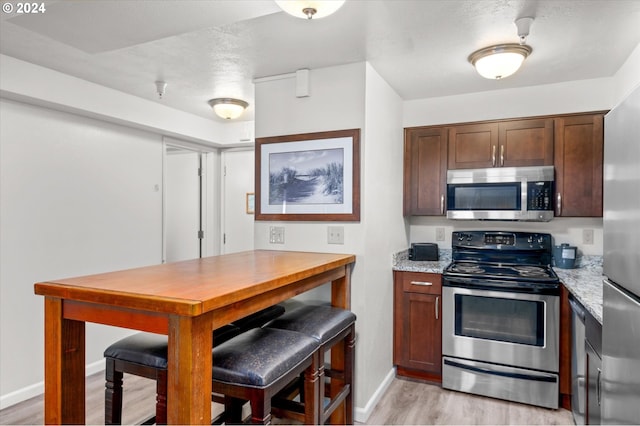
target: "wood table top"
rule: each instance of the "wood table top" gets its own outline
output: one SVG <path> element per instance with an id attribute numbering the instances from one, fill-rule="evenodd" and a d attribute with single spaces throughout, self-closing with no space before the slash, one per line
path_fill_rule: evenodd
<path id="1" fill-rule="evenodd" d="M 346 254 L 259 250 L 243 252 L 92 275 L 35 283 L 35 294 L 64 299 L 173 314 L 194 316 L 247 299 L 254 296 L 355 262 L 355 255 Z"/>

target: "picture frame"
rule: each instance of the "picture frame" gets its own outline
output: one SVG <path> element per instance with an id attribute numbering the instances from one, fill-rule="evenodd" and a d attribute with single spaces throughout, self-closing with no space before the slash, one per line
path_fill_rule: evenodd
<path id="1" fill-rule="evenodd" d="M 246 193 L 246 213 L 249 214 L 254 214 L 255 210 L 255 195 L 252 191 L 252 193 Z"/>
<path id="2" fill-rule="evenodd" d="M 288 221 L 360 221 L 360 129 L 341 130 L 259 138 L 255 140 L 255 220 Z"/>

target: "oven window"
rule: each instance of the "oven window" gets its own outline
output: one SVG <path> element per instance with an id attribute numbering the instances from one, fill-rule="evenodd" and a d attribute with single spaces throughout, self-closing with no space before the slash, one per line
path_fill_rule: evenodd
<path id="1" fill-rule="evenodd" d="M 520 183 L 510 183 L 508 184 L 492 184 L 448 185 L 448 197 L 449 203 L 448 208 L 451 210 L 521 210 Z"/>
<path id="2" fill-rule="evenodd" d="M 544 301 L 530 301 L 478 296 L 455 294 L 455 335 L 462 336 L 544 347 Z"/>

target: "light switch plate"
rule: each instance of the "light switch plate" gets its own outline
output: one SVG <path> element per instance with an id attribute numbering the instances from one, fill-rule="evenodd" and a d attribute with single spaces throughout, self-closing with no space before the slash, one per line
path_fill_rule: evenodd
<path id="1" fill-rule="evenodd" d="M 593 229 L 583 229 L 583 244 L 587 245 L 591 245 L 594 244 L 594 233 Z"/>
<path id="2" fill-rule="evenodd" d="M 270 243 L 275 244 L 284 244 L 284 240 L 285 228 L 280 226 L 271 226 L 270 228 L 269 241 Z"/>

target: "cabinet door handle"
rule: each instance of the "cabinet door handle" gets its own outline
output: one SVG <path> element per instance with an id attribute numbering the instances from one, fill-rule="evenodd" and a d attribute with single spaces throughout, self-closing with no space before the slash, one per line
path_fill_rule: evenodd
<path id="1" fill-rule="evenodd" d="M 558 216 L 561 215 L 562 209 L 562 202 L 561 193 L 558 193 L 557 196 L 557 214 Z"/>
<path id="2" fill-rule="evenodd" d="M 444 195 L 441 195 L 440 200 L 440 210 L 442 215 L 444 215 Z"/>
<path id="3" fill-rule="evenodd" d="M 504 145 L 501 145 L 500 150 L 500 166 L 504 166 Z"/>
<path id="4" fill-rule="evenodd" d="M 439 296 L 436 296 L 435 305 L 435 319 L 438 320 L 439 318 Z"/>
<path id="5" fill-rule="evenodd" d="M 493 145 L 492 150 L 492 167 L 495 167 L 496 165 L 496 145 Z"/>
<path id="6" fill-rule="evenodd" d="M 434 284 L 431 282 L 415 281 L 411 281 L 412 286 L 413 285 L 426 286 L 431 286 Z"/>

